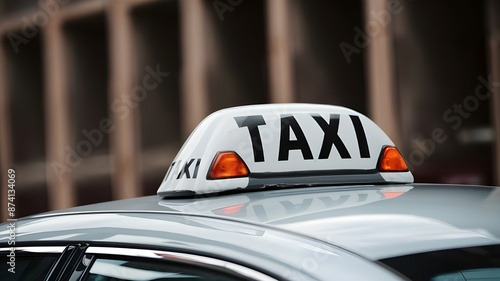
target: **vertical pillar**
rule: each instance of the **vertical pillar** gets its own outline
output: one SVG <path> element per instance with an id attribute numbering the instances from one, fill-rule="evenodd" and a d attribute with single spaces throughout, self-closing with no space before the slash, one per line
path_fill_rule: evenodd
<path id="1" fill-rule="evenodd" d="M 4 49 L 5 45 L 3 43 L 2 39 L 4 35 L 0 31 L 0 153 L 0 169 L 2 182 L 0 183 L 2 195 L 1 193 L 2 202 L 7 202 L 8 192 L 8 185 L 7 178 L 8 180 L 7 170 L 12 167 L 12 146 L 11 141 L 12 133 L 10 123 L 10 106 L 9 108 L 10 101 L 8 93 L 6 65 L 6 57 Z M 6 204 L 2 204 L 2 210 L 0 211 L 1 217 L 1 221 L 5 221 L 8 217 Z"/>
<path id="2" fill-rule="evenodd" d="M 123 99 L 130 100 L 134 81 L 133 72 L 133 55 L 132 44 L 133 46 L 131 20 L 129 16 L 129 1 L 117 0 L 109 1 L 108 18 L 109 29 L 110 81 L 109 103 L 111 108 L 114 101 Z M 141 192 L 139 177 L 139 168 L 138 159 L 139 149 L 136 124 L 137 114 L 137 110 L 130 108 L 129 113 L 124 116 L 111 109 L 110 113 L 115 129 L 111 136 L 111 142 L 113 169 L 112 179 L 113 185 L 113 195 L 115 199 L 122 199 L 140 196 Z"/>
<path id="3" fill-rule="evenodd" d="M 45 103 L 47 147 L 47 176 L 49 209 L 61 209 L 74 206 L 76 201 L 74 187 L 71 176 L 71 172 L 65 171 L 63 167 L 71 167 L 71 163 L 65 162 L 68 159 L 66 147 L 69 146 L 69 114 L 68 110 L 69 106 L 67 91 L 67 72 L 64 53 L 65 52 L 61 21 L 56 17 L 50 20 L 43 33 L 45 72 Z"/>
<path id="4" fill-rule="evenodd" d="M 393 39 L 393 24 L 392 22 L 385 26 L 378 24 L 377 25 L 380 30 L 371 38 L 371 42 L 368 46 L 366 55 L 368 95 L 370 117 L 386 132 L 396 145 L 400 145 L 399 121 L 398 106 L 396 100 L 395 74 Z M 371 21 L 377 22 L 373 15 L 376 15 L 380 11 L 387 9 L 387 0 L 364 0 L 365 10 L 365 21 L 368 25 Z"/>
<path id="5" fill-rule="evenodd" d="M 206 18 L 202 0 L 190 0 L 188 1 L 180 1 L 181 31 L 182 61 L 181 86 L 182 90 L 181 100 L 182 112 L 181 114 L 182 118 L 183 137 L 187 137 L 190 133 L 205 116 L 209 113 L 208 96 L 208 86 L 206 68 L 207 70 L 206 50 L 204 37 L 206 29 L 204 27 Z"/>
<path id="6" fill-rule="evenodd" d="M 487 7 L 485 10 L 487 14 L 487 28 L 489 32 L 487 33 L 488 39 L 487 45 L 489 49 L 489 65 L 493 81 L 500 81 L 500 7 L 500 3 L 494 0 L 490 0 L 486 3 Z M 490 108 L 493 130 L 495 135 L 494 140 L 494 169 L 492 174 L 494 175 L 494 184 L 499 185 L 500 183 L 500 103 L 500 83 L 492 83 L 492 94 L 490 102 Z"/>
<path id="7" fill-rule="evenodd" d="M 267 1 L 268 43 L 269 75 L 270 75 L 270 98 L 271 102 L 293 102 L 295 98 L 295 94 L 293 90 L 292 75 L 293 71 L 292 54 L 292 42 L 290 35 L 289 28 L 291 24 L 289 20 L 289 8 L 290 2 L 287 0 L 269 0 Z"/>

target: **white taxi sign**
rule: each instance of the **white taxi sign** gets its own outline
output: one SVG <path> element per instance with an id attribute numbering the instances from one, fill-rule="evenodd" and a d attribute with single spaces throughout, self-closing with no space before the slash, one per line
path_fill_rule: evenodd
<path id="1" fill-rule="evenodd" d="M 220 110 L 205 118 L 192 133 L 175 158 L 158 190 L 158 196 L 165 197 L 215 193 L 244 188 L 262 188 L 268 186 L 284 186 L 334 184 L 387 183 L 410 183 L 414 180 L 401 156 L 388 136 L 373 122 L 365 116 L 353 110 L 338 106 L 307 104 L 269 104 L 237 107 Z"/>

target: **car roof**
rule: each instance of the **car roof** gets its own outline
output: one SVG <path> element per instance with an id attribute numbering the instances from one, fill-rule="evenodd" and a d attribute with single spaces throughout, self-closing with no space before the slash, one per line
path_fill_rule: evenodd
<path id="1" fill-rule="evenodd" d="M 356 253 L 368 259 L 375 260 L 429 251 L 487 245 L 500 244 L 500 225 L 497 218 L 500 213 L 500 188 L 484 186 L 417 184 L 403 185 L 378 185 L 332 186 L 281 189 L 185 199 L 163 199 L 153 196 L 103 203 L 43 214 L 31 217 L 35 219 L 64 216 L 86 216 L 88 224 L 99 213 L 111 216 L 122 213 L 149 221 L 154 213 L 155 220 L 172 216 L 188 215 L 242 223 L 267 229 L 277 229 L 324 241 Z M 124 231 L 131 232 L 140 227 L 129 224 Z M 40 227 L 47 231 L 47 226 L 40 223 Z"/>
<path id="2" fill-rule="evenodd" d="M 362 280 L 369 276 L 377 280 L 401 280 L 400 275 L 391 269 L 383 271 L 385 267 L 347 250 L 318 239 L 268 225 L 219 216 L 210 216 L 169 210 L 158 204 L 160 200 L 156 195 L 141 198 L 94 205 L 20 219 L 15 222 L 16 232 L 16 255 L 22 254 L 25 249 L 55 246 L 64 246 L 77 243 L 87 243 L 93 247 L 115 247 L 125 249 L 145 249 L 178 252 L 224 260 L 251 268 L 280 280 Z M 8 228 L 0 232 L 0 246 L 8 247 L 9 232 Z M 157 208 L 141 208 L 156 205 Z M 355 270 L 363 267 L 363 271 Z"/>

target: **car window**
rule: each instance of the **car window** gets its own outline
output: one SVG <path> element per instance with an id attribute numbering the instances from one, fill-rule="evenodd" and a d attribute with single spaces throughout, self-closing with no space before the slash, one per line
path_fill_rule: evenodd
<path id="1" fill-rule="evenodd" d="M 437 281 L 496 281 L 500 280 L 500 245 L 492 245 L 490 246 L 484 246 L 445 250 L 422 253 L 392 258 L 381 260 L 381 262 L 393 268 L 412 280 Z"/>
<path id="2" fill-rule="evenodd" d="M 9 257 L 5 256 L 0 257 L 0 280 L 11 281 L 26 281 L 39 280 L 44 278 L 58 257 L 57 255 L 34 255 L 24 256 L 16 255 L 12 262 Z"/>
<path id="3" fill-rule="evenodd" d="M 440 275 L 433 278 L 432 281 L 496 281 L 500 280 L 500 268 L 483 268 L 479 269 L 464 270 L 457 272 L 446 274 Z"/>
<path id="4" fill-rule="evenodd" d="M 196 280 L 221 281 L 240 280 L 244 280 L 223 272 L 195 266 L 155 260 L 151 259 L 123 259 L 97 258 L 90 268 L 90 272 L 86 280 L 89 281 L 142 281 L 181 280 L 185 281 Z"/>

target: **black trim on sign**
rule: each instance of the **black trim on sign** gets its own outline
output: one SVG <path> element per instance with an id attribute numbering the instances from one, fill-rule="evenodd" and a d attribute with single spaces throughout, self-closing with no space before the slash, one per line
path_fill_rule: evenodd
<path id="1" fill-rule="evenodd" d="M 197 193 L 191 190 L 180 190 L 178 191 L 167 191 L 159 192 L 156 194 L 160 197 L 165 198 L 175 199 L 180 198 L 191 198 L 196 196 L 198 194 Z"/>
<path id="2" fill-rule="evenodd" d="M 277 177 L 261 178 L 250 175 L 248 187 L 265 186 L 306 186 L 329 185 L 334 185 L 347 184 L 351 185 L 356 184 L 374 184 L 387 183 L 379 172 L 375 173 L 358 173 L 335 175 L 300 175 Z"/>
<path id="3" fill-rule="evenodd" d="M 198 193 L 188 190 L 170 191 L 158 192 L 159 197 L 171 199 L 204 197 L 208 197 L 240 193 L 261 190 L 265 190 L 274 187 L 278 188 L 297 187 L 319 186 L 328 185 L 345 185 L 368 184 L 388 184 L 377 170 L 343 170 L 339 171 L 333 170 L 331 171 L 309 171 L 295 172 L 273 173 L 258 173 L 250 174 L 248 178 L 249 182 L 247 186 L 236 187 L 233 189 L 221 191 L 215 191 L 212 193 Z M 330 172 L 330 175 L 324 172 Z"/>
<path id="4" fill-rule="evenodd" d="M 286 178 L 306 177 L 313 176 L 329 176 L 352 175 L 357 175 L 378 174 L 378 170 L 374 169 L 361 170 L 351 169 L 346 169 L 342 170 L 315 170 L 293 171 L 280 172 L 258 173 L 250 173 L 249 177 L 258 179 L 263 178 L 279 178 L 277 177 Z"/>

